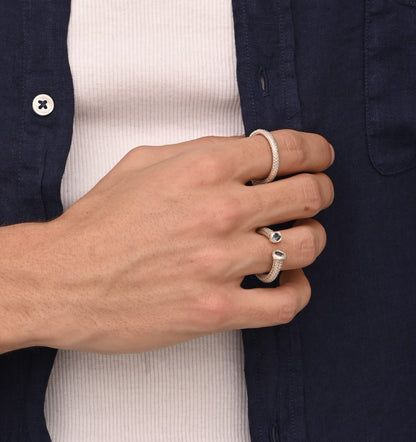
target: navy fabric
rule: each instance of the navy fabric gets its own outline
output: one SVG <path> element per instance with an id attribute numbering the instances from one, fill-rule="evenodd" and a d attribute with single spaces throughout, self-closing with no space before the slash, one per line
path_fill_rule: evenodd
<path id="1" fill-rule="evenodd" d="M 334 145 L 338 159 L 328 172 L 335 184 L 336 198 L 333 206 L 318 216 L 327 229 L 328 245 L 322 256 L 306 272 L 311 282 L 313 294 L 309 306 L 291 323 L 282 327 L 244 331 L 246 368 L 252 440 L 256 442 L 271 441 L 355 442 L 416 440 L 416 329 L 415 325 L 416 299 L 416 76 L 416 2 L 412 0 L 355 0 L 347 2 L 339 0 L 252 1 L 234 1 L 239 83 L 243 113 L 247 134 L 260 126 L 270 130 L 288 127 L 323 134 Z M 249 278 L 244 284 L 249 288 L 257 283 Z"/>
<path id="2" fill-rule="evenodd" d="M 416 440 L 416 329 L 415 324 L 416 300 L 416 76 L 416 1 L 404 0 L 233 0 L 237 58 L 237 75 L 246 134 L 260 127 L 271 130 L 289 127 L 323 134 L 334 145 L 338 159 L 328 172 L 335 184 L 336 200 L 332 207 L 318 216 L 327 229 L 328 245 L 322 256 L 307 271 L 314 292 L 310 304 L 291 324 L 244 332 L 245 363 L 252 442 L 411 442 Z M 2 109 L 0 124 L 0 224 L 48 220 L 60 214 L 59 186 L 71 140 L 73 109 L 73 93 L 66 48 L 66 35 L 71 1 L 1 0 L 0 7 L 0 90 Z M 0 355 L 0 441 L 49 442 L 43 414 L 44 395 L 55 352 L 51 349 L 33 348 Z M 47 93 L 55 99 L 55 111 L 46 118 L 34 115 L 30 101 L 39 93 Z M 255 278 L 247 278 L 243 284 L 248 288 L 259 285 Z"/>
<path id="3" fill-rule="evenodd" d="M 416 5 L 415 1 L 374 0 L 349 2 L 329 0 L 314 2 L 306 1 L 294 2 L 293 15 L 297 36 L 296 68 L 302 107 L 303 130 L 322 133 L 334 144 L 337 154 L 336 164 L 328 171 L 334 182 L 336 194 L 335 204 L 319 217 L 327 228 L 329 245 L 322 257 L 307 271 L 314 293 L 311 303 L 299 319 L 302 339 L 307 433 L 311 441 L 416 441 L 416 197 L 416 79 L 411 70 L 416 62 Z"/>
<path id="4" fill-rule="evenodd" d="M 290 0 L 267 1 L 233 0 L 237 62 L 237 73 L 243 117 L 247 136 L 258 127 L 271 130 L 283 128 L 301 129 L 301 110 L 295 68 L 295 37 Z M 297 326 L 295 321 L 291 326 L 274 327 L 257 330 L 243 330 L 245 354 L 245 367 L 249 405 L 249 416 L 252 441 L 257 442 L 284 440 L 306 440 L 305 428 L 304 424 L 301 343 Z M 242 285 L 248 289 L 261 285 L 256 277 L 248 277 Z"/>

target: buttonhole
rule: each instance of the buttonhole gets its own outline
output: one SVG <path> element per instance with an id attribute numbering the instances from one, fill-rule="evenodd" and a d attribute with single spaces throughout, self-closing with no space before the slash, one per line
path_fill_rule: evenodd
<path id="1" fill-rule="evenodd" d="M 270 436 L 271 442 L 278 442 L 278 433 L 277 426 L 275 425 L 273 425 L 270 430 Z"/>
<path id="2" fill-rule="evenodd" d="M 259 79 L 260 85 L 262 92 L 263 96 L 265 96 L 269 95 L 269 84 L 267 72 L 263 67 L 260 67 L 259 72 Z"/>

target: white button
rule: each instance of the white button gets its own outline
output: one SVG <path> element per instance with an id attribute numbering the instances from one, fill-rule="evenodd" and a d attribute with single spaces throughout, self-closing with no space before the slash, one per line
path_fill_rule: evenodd
<path id="1" fill-rule="evenodd" d="M 50 114 L 53 111 L 54 107 L 54 102 L 52 98 L 48 95 L 46 94 L 38 94 L 34 99 L 32 103 L 32 107 L 35 113 L 41 116 L 45 116 Z"/>

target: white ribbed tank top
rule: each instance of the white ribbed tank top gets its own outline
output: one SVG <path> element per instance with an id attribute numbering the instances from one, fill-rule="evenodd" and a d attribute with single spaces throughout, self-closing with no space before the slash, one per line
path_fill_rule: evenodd
<path id="1" fill-rule="evenodd" d="M 73 0 L 68 36 L 69 56 L 75 91 L 75 114 L 73 139 L 61 189 L 64 210 L 87 192 L 133 147 L 146 144 L 158 145 L 177 142 L 207 135 L 235 135 L 244 133 L 238 94 L 231 0 Z M 46 393 L 45 416 L 53 442 L 249 442 L 246 389 L 243 372 L 243 352 L 240 331 L 233 331 L 205 337 L 157 351 L 125 355 L 105 355 L 59 350 Z"/>

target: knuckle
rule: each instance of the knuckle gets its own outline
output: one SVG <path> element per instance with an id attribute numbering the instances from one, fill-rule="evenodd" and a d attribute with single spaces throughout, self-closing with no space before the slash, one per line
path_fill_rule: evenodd
<path id="1" fill-rule="evenodd" d="M 230 175 L 230 167 L 228 162 L 223 160 L 222 156 L 218 149 L 211 149 L 208 151 L 201 151 L 194 163 L 190 165 L 191 169 L 195 177 L 199 182 L 209 184 L 216 184 L 224 181 Z"/>
<path id="2" fill-rule="evenodd" d="M 197 256 L 195 260 L 196 270 L 202 273 L 209 280 L 222 278 L 224 277 L 224 273 L 229 266 L 230 260 L 226 250 L 223 248 L 216 247 L 212 247 L 208 249 L 203 249 Z"/>
<path id="3" fill-rule="evenodd" d="M 319 173 L 315 175 L 317 180 L 320 185 L 319 187 L 321 192 L 322 198 L 322 203 L 323 207 L 327 207 L 331 205 L 333 201 L 334 197 L 334 187 L 332 181 L 329 177 L 329 176 L 323 173 Z"/>
<path id="4" fill-rule="evenodd" d="M 137 146 L 126 153 L 125 158 L 127 158 L 131 160 L 136 160 L 143 155 L 143 153 L 149 150 L 151 146 Z"/>
<path id="5" fill-rule="evenodd" d="M 327 139 L 326 138 L 319 134 L 312 134 L 315 138 L 314 142 L 318 146 L 322 156 L 323 164 L 325 164 L 325 168 L 329 167 L 332 163 L 332 149 L 331 145 Z M 326 162 L 324 161 L 326 158 Z"/>
<path id="6" fill-rule="evenodd" d="M 330 167 L 332 164 L 334 159 L 333 158 L 333 148 L 331 144 L 329 141 L 322 137 L 323 139 L 322 141 L 325 149 L 327 158 L 327 162 L 326 167 Z"/>
<path id="7" fill-rule="evenodd" d="M 127 155 L 132 154 L 130 155 L 135 155 L 140 153 L 145 150 L 150 148 L 151 146 L 144 145 L 140 145 L 135 147 L 128 152 Z"/>
<path id="8" fill-rule="evenodd" d="M 298 312 L 297 306 L 295 301 L 295 297 L 289 297 L 289 299 L 284 302 L 279 308 L 277 319 L 279 323 L 284 324 L 288 323 L 293 320 L 296 315 Z"/>
<path id="9" fill-rule="evenodd" d="M 201 152 L 201 155 L 197 159 L 196 163 L 194 166 L 194 170 L 198 176 L 202 176 L 203 178 L 212 176 L 220 171 L 221 164 L 217 157 L 209 152 Z"/>
<path id="10" fill-rule="evenodd" d="M 308 304 L 311 297 L 311 295 L 312 291 L 310 283 L 308 279 L 305 279 L 304 292 L 303 299 L 302 297 L 303 302 L 302 303 L 301 308 L 303 308 Z"/>
<path id="11" fill-rule="evenodd" d="M 304 237 L 301 239 L 300 244 L 299 251 L 302 262 L 304 265 L 308 265 L 314 262 L 320 251 L 319 242 L 317 237 L 314 232 L 311 228 L 306 228 Z"/>
<path id="12" fill-rule="evenodd" d="M 327 175 L 323 174 L 322 174 L 325 178 L 327 181 L 328 191 L 327 206 L 329 206 L 333 203 L 335 195 L 335 193 L 334 186 L 332 181 Z"/>
<path id="13" fill-rule="evenodd" d="M 317 242 L 318 246 L 318 254 L 322 252 L 322 250 L 326 247 L 327 241 L 327 235 L 326 231 L 324 227 L 321 223 L 317 222 L 318 232 Z M 319 242 L 318 240 L 319 237 Z"/>
<path id="14" fill-rule="evenodd" d="M 130 168 L 142 167 L 156 162 L 157 159 L 161 157 L 162 151 L 160 148 L 158 150 L 155 146 L 147 145 L 142 145 L 132 149 L 124 156 L 123 161 L 125 167 L 132 167 Z"/>
<path id="15" fill-rule="evenodd" d="M 201 298 L 201 315 L 207 329 L 211 331 L 217 331 L 226 329 L 233 315 L 232 316 L 233 307 L 225 291 L 217 290 L 207 294 Z"/>
<path id="16" fill-rule="evenodd" d="M 308 153 L 306 145 L 302 139 L 296 131 L 289 130 L 285 130 L 283 134 L 284 136 L 284 144 L 289 154 L 293 159 L 293 163 L 297 166 L 301 168 L 306 166 L 308 159 Z"/>
<path id="17" fill-rule="evenodd" d="M 299 310 L 303 309 L 308 303 L 310 299 L 311 295 L 311 286 L 309 281 L 305 275 L 302 280 L 296 288 L 292 286 L 286 288 L 292 290 L 292 293 L 296 292 L 295 296 L 297 300 L 297 304 L 299 308 Z"/>
<path id="18" fill-rule="evenodd" d="M 210 206 L 209 216 L 207 220 L 218 233 L 227 233 L 235 228 L 239 224 L 242 217 L 243 209 L 242 201 L 234 197 L 223 197 Z"/>
<path id="19" fill-rule="evenodd" d="M 197 143 L 211 146 L 209 145 L 214 145 L 218 142 L 219 138 L 220 137 L 212 136 L 205 136 L 197 139 Z"/>
<path id="20" fill-rule="evenodd" d="M 314 135 L 316 138 L 317 142 L 323 145 L 323 146 L 327 146 L 329 151 L 330 142 L 329 144 L 328 140 L 323 136 L 315 133 Z"/>
<path id="21" fill-rule="evenodd" d="M 138 167 L 141 167 L 144 163 L 148 162 L 151 157 L 152 159 L 152 150 L 155 147 L 149 146 L 139 146 L 135 147 L 127 152 L 114 170 L 121 172 L 134 169 Z"/>
<path id="22" fill-rule="evenodd" d="M 277 315 L 277 320 L 283 324 L 292 321 L 299 311 L 303 309 L 308 303 L 310 299 L 311 295 L 311 287 L 309 281 L 305 277 L 301 285 L 296 287 L 290 285 L 284 287 L 284 295 L 282 299 L 281 305 L 279 307 Z"/>
<path id="23" fill-rule="evenodd" d="M 302 188 L 304 200 L 304 211 L 313 215 L 319 212 L 323 208 L 324 204 L 324 198 L 322 194 L 321 187 L 318 179 L 315 175 L 311 174 L 302 174 Z"/>
<path id="24" fill-rule="evenodd" d="M 299 310 L 303 309 L 309 302 L 311 297 L 311 286 L 309 280 L 305 277 L 301 287 L 299 291 Z"/>

